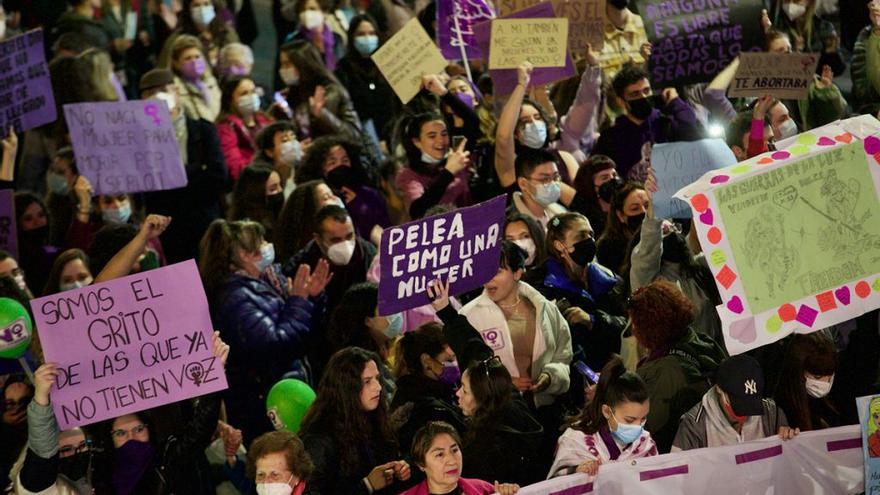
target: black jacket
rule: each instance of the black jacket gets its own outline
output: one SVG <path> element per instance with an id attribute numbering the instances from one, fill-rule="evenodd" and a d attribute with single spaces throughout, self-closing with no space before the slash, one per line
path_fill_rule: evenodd
<path id="1" fill-rule="evenodd" d="M 449 386 L 420 374 L 413 373 L 400 377 L 396 383 L 397 388 L 391 403 L 390 409 L 397 420 L 396 431 L 399 445 L 408 448 L 411 444 L 416 432 L 430 421 L 444 421 L 454 426 L 461 436 L 465 433 L 466 425 L 464 417 L 457 405 L 453 389 Z"/>

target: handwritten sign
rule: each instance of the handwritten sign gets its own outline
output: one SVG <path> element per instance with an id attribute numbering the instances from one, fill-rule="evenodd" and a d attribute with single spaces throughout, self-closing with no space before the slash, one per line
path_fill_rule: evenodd
<path id="1" fill-rule="evenodd" d="M 658 143 L 653 145 L 651 156 L 651 164 L 656 176 L 658 191 L 653 194 L 654 213 L 657 218 L 691 218 L 691 210 L 688 204 L 681 200 L 673 197 L 678 190 L 703 176 L 706 172 L 735 164 L 737 160 L 730 149 L 722 139 L 705 139 L 691 142 Z"/>
<path id="2" fill-rule="evenodd" d="M 568 29 L 568 20 L 559 18 L 543 19 L 500 19 L 492 22 L 492 32 L 489 56 L 489 63 L 490 69 L 515 69 L 526 60 L 535 67 L 561 67 L 565 65 Z"/>
<path id="3" fill-rule="evenodd" d="M 862 437 L 862 444 L 864 463 L 864 478 L 865 482 L 863 493 L 880 493 L 880 395 L 860 397 L 856 399 L 858 415 Z"/>
<path id="4" fill-rule="evenodd" d="M 450 0 L 437 2 L 437 42 L 443 56 L 450 60 L 460 59 L 462 55 L 462 45 L 468 58 L 473 59 L 481 59 L 483 55 L 474 36 L 473 26 L 478 23 L 488 21 L 496 17 L 493 8 L 484 0 Z"/>
<path id="5" fill-rule="evenodd" d="M 439 73 L 446 67 L 447 63 L 443 56 L 417 19 L 413 18 L 390 39 L 371 56 L 381 72 L 404 104 L 408 103 L 420 90 L 422 75 Z"/>
<path id="6" fill-rule="evenodd" d="M 79 171 L 91 181 L 96 194 L 129 193 L 173 189 L 186 186 L 187 178 L 181 159 L 176 134 L 167 106 L 158 99 L 121 102 L 95 102 L 64 105 L 64 110 Z"/>
<path id="7" fill-rule="evenodd" d="M 226 389 L 227 385 L 224 369 L 212 353 L 212 326 L 206 298 L 195 262 L 189 261 L 91 286 L 33 300 L 31 306 L 47 361 L 58 363 L 60 373 L 51 393 L 51 400 L 60 428 L 64 430 Z"/>
<path id="8" fill-rule="evenodd" d="M 552 0 L 553 9 L 557 17 L 569 19 L 569 47 L 573 53 L 582 53 L 589 42 L 595 51 L 600 52 L 604 45 L 605 0 Z M 513 13 L 538 4 L 540 0 L 500 0 L 495 2 L 499 9 L 499 16 L 505 17 Z"/>
<path id="9" fill-rule="evenodd" d="M 17 234 L 16 219 L 13 196 L 15 192 L 11 189 L 2 189 L 0 192 L 0 250 L 4 250 L 10 253 L 14 258 L 18 259 L 18 251 Z"/>
<path id="10" fill-rule="evenodd" d="M 766 153 L 730 167 L 708 173 L 675 195 L 688 202 L 693 210 L 698 237 L 707 257 L 724 303 L 718 309 L 728 350 L 735 354 L 775 341 L 793 332 L 810 332 L 850 319 L 880 306 L 880 199 L 880 137 L 871 134 L 862 140 L 850 133 L 824 135 L 812 132 L 799 135 L 795 144 L 784 150 Z"/>
<path id="11" fill-rule="evenodd" d="M 697 2 L 686 0 L 637 0 L 636 4 L 643 20 L 648 37 L 653 46 L 650 63 L 652 84 L 656 87 L 675 86 L 709 81 L 742 52 L 760 51 L 763 40 L 763 32 L 760 24 L 762 4 L 759 0 L 708 0 Z"/>
<path id="12" fill-rule="evenodd" d="M 808 95 L 810 86 L 814 80 L 819 57 L 815 54 L 779 53 L 745 53 L 740 56 L 740 63 L 729 90 L 729 96 L 734 97 L 759 97 L 765 94 L 769 94 L 777 98 L 786 99 L 806 99 Z"/>
<path id="13" fill-rule="evenodd" d="M 535 86 L 550 83 L 570 77 L 575 75 L 574 64 L 568 50 L 565 56 L 566 63 L 564 67 L 558 67 L 536 68 L 531 75 L 530 84 Z M 489 70 L 493 81 L 495 95 L 509 95 L 516 86 L 518 78 L 516 69 Z M 543 2 L 509 15 L 507 19 L 550 18 L 556 17 L 553 6 L 550 2 Z M 491 26 L 494 21 L 477 24 L 474 28 L 476 39 L 483 53 L 489 53 L 491 34 Z"/>
<path id="14" fill-rule="evenodd" d="M 450 296 L 474 289 L 491 279 L 498 270 L 503 229 L 506 197 L 499 196 L 478 205 L 388 228 L 383 231 L 380 248 L 379 314 L 386 315 L 429 304 L 426 288 L 429 282 L 438 278 L 450 282 Z"/>
<path id="15" fill-rule="evenodd" d="M 42 29 L 37 29 L 0 42 L 0 80 L 0 136 L 5 136 L 10 126 L 14 127 L 17 133 L 55 121 L 57 117 L 56 108 L 48 67 L 46 62 Z"/>

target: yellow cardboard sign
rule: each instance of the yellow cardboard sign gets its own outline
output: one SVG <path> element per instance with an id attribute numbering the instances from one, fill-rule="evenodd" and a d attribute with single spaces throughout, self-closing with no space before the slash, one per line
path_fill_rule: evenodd
<path id="1" fill-rule="evenodd" d="M 492 21 L 492 28 L 489 58 L 489 69 L 513 69 L 527 61 L 537 68 L 556 67 L 565 67 L 568 36 L 568 19 L 560 18 L 528 18 L 524 19 L 497 19 Z"/>
<path id="2" fill-rule="evenodd" d="M 405 105 L 420 91 L 422 75 L 435 74 L 441 72 L 447 64 L 440 51 L 415 17 L 399 31 L 371 56 L 372 59 L 395 92 Z"/>

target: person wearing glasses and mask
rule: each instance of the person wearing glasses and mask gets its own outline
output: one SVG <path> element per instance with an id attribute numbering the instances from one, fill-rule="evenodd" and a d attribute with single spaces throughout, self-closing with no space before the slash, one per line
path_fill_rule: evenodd
<path id="1" fill-rule="evenodd" d="M 511 192 L 510 201 L 511 205 L 510 209 L 530 217 L 539 223 L 545 232 L 548 221 L 554 216 L 568 211 L 559 203 L 561 192 L 561 178 L 555 156 L 550 152 L 543 150 L 524 150 L 516 156 L 515 165 L 518 191 Z"/>
<path id="2" fill-rule="evenodd" d="M 485 285 L 483 295 L 458 313 L 449 305 L 448 282 L 435 281 L 428 287 L 428 295 L 444 326 L 444 335 L 462 367 L 461 386 L 456 393 L 467 427 L 462 446 L 463 456 L 471 460 L 464 466 L 461 476 L 487 480 L 500 480 L 525 485 L 544 479 L 558 434 L 555 428 L 561 423 L 555 418 L 545 418 L 551 425 L 545 429 L 532 413 L 534 406 L 548 406 L 554 403 L 556 396 L 568 390 L 571 352 L 569 331 L 558 310 L 528 286 L 519 282 L 526 254 L 510 241 L 503 241 L 501 266 L 497 275 Z M 487 327 L 488 316 L 499 320 L 497 329 Z M 554 408 L 543 407 L 535 413 L 555 412 Z M 532 400 L 530 406 L 523 396 Z M 481 317 L 472 322 L 471 316 Z"/>

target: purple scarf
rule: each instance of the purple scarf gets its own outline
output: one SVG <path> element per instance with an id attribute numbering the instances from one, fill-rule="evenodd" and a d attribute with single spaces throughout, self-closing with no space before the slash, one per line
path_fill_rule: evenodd
<path id="1" fill-rule="evenodd" d="M 323 25 L 322 34 L 324 50 L 323 58 L 324 58 L 325 65 L 330 72 L 333 72 L 336 68 L 336 62 L 334 49 L 335 47 L 335 40 L 332 30 L 326 22 Z M 310 42 L 313 38 L 313 30 L 309 30 L 303 26 L 301 28 Z"/>
<path id="2" fill-rule="evenodd" d="M 129 440 L 114 452 L 114 464 L 111 477 L 111 483 L 117 495 L 132 495 L 138 483 L 151 464 L 155 451 L 154 447 L 151 443 L 134 440 Z"/>

